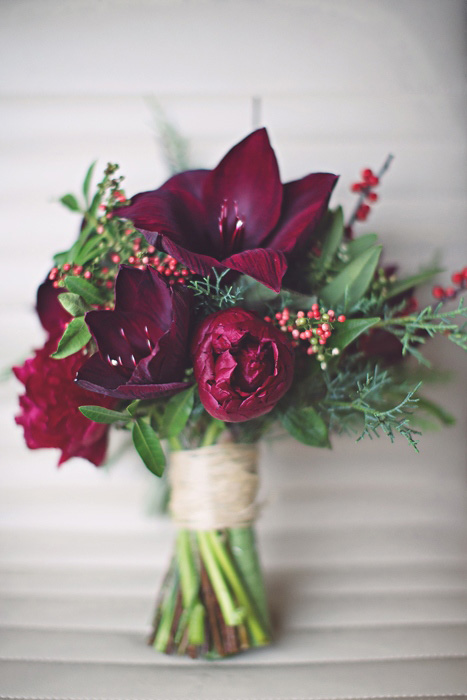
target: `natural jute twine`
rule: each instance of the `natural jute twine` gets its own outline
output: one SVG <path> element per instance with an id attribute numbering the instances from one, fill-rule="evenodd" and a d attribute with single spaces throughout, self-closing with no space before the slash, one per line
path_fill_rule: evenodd
<path id="1" fill-rule="evenodd" d="M 169 479 L 171 487 L 170 511 L 177 526 L 193 530 L 206 530 L 242 527 L 250 525 L 256 518 L 258 507 L 256 501 L 258 487 L 257 464 L 257 449 L 254 445 L 229 443 L 190 450 L 173 451 L 170 460 Z"/>

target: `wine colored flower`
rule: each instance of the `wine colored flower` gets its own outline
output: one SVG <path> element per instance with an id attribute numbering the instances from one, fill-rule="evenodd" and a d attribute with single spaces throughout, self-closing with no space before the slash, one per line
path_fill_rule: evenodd
<path id="1" fill-rule="evenodd" d="M 237 144 L 221 161 L 215 169 L 189 171 L 173 176 L 159 189 L 134 195 L 129 205 L 118 209 L 118 216 L 129 219 L 143 232 L 149 243 L 168 253 L 181 263 L 198 274 L 209 275 L 214 267 L 219 270 L 231 269 L 251 276 L 276 291 L 280 290 L 282 278 L 287 268 L 286 255 L 298 250 L 312 233 L 326 208 L 337 177 L 326 173 L 311 174 L 299 180 L 282 185 L 275 155 L 265 129 L 259 129 Z"/>
<path id="2" fill-rule="evenodd" d="M 187 383 L 182 381 L 187 363 L 187 350 L 190 319 L 189 292 L 181 286 L 170 287 L 153 268 L 142 270 L 121 265 L 115 284 L 115 310 L 90 311 L 86 315 L 86 322 L 98 347 L 98 352 L 88 359 L 78 373 L 77 381 L 83 388 L 117 398 L 126 399 L 149 399 L 175 393 L 187 387 Z"/>
<path id="3" fill-rule="evenodd" d="M 34 357 L 26 360 L 23 366 L 12 368 L 16 376 L 24 385 L 27 391 L 19 398 L 21 413 L 15 420 L 18 424 L 23 426 L 26 443 L 30 449 L 45 448 L 59 448 L 61 452 L 59 465 L 72 457 L 84 457 L 97 466 L 103 462 L 107 447 L 109 426 L 93 422 L 81 414 L 79 406 L 91 404 L 112 408 L 116 402 L 108 397 L 95 397 L 75 384 L 74 379 L 85 357 L 82 351 L 60 360 L 49 357 L 57 348 L 57 338 L 50 338 L 42 348 L 35 351 Z"/>
<path id="4" fill-rule="evenodd" d="M 294 362 L 294 352 L 289 342 L 280 331 L 251 312 L 240 308 L 233 308 L 218 312 L 206 318 L 196 331 L 192 345 L 193 364 L 201 401 L 206 409 L 213 417 L 230 422 L 245 421 L 268 413 L 290 387 L 293 378 Z"/>
<path id="5" fill-rule="evenodd" d="M 63 288 L 55 288 L 51 280 L 48 278 L 38 287 L 36 308 L 41 324 L 48 334 L 50 338 L 60 337 L 63 333 L 67 324 L 72 318 L 70 314 L 64 309 L 58 299 L 59 294 L 68 291 Z"/>

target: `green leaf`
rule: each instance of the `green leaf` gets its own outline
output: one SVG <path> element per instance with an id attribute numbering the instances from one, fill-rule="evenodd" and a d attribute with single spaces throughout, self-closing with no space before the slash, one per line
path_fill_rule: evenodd
<path id="1" fill-rule="evenodd" d="M 345 266 L 341 272 L 330 282 L 322 289 L 319 295 L 323 302 L 330 307 L 343 306 L 346 308 L 350 308 L 358 302 L 364 295 L 373 278 L 381 252 L 382 246 L 375 246 L 365 251 Z"/>
<path id="2" fill-rule="evenodd" d="M 98 255 L 101 243 L 102 243 L 102 238 L 98 236 L 93 236 L 86 241 L 80 248 L 75 257 L 74 262 L 78 265 L 83 265 L 85 264 Z"/>
<path id="3" fill-rule="evenodd" d="M 60 266 L 67 262 L 71 261 L 70 256 L 70 252 L 68 249 L 67 251 L 56 253 L 53 257 L 54 262 L 56 266 Z"/>
<path id="4" fill-rule="evenodd" d="M 83 193 L 87 203 L 88 203 L 89 199 L 89 190 L 92 177 L 94 168 L 96 164 L 97 161 L 94 161 L 89 167 L 84 180 L 83 185 Z"/>
<path id="5" fill-rule="evenodd" d="M 95 422 L 105 424 L 110 424 L 123 421 L 128 422 L 131 418 L 124 413 L 108 409 L 100 406 L 88 405 L 79 407 L 80 412 L 89 419 Z"/>
<path id="6" fill-rule="evenodd" d="M 50 356 L 56 359 L 62 359 L 77 352 L 87 344 L 91 338 L 91 335 L 84 320 L 84 316 L 78 316 L 70 321 L 63 334 L 56 351 Z"/>
<path id="7" fill-rule="evenodd" d="M 66 287 L 69 291 L 78 295 L 84 299 L 84 301 L 91 305 L 104 303 L 105 299 L 101 291 L 87 280 L 77 277 L 71 276 L 67 276 L 64 281 Z"/>
<path id="8" fill-rule="evenodd" d="M 98 191 L 94 196 L 92 200 L 91 205 L 89 208 L 89 214 L 93 217 L 95 217 L 98 211 L 99 206 L 101 202 L 102 196 Z"/>
<path id="9" fill-rule="evenodd" d="M 137 408 L 140 403 L 140 399 L 137 399 L 133 401 L 126 407 L 126 411 L 132 416 L 135 414 Z"/>
<path id="10" fill-rule="evenodd" d="M 355 340 L 359 336 L 367 331 L 381 320 L 378 316 L 372 318 L 350 319 L 342 323 L 337 324 L 334 330 L 332 338 L 332 345 L 340 350 L 342 350 Z"/>
<path id="11" fill-rule="evenodd" d="M 67 194 L 63 196 L 62 196 L 59 201 L 65 206 L 72 211 L 76 212 L 80 211 L 80 207 L 78 202 L 76 198 L 73 194 Z"/>
<path id="12" fill-rule="evenodd" d="M 282 424 L 292 437 L 307 445 L 319 447 L 330 447 L 328 435 L 328 429 L 324 421 L 317 411 L 312 406 L 302 407 L 289 407 L 286 412 L 280 414 L 280 420 Z"/>
<path id="13" fill-rule="evenodd" d="M 377 234 L 370 233 L 361 236 L 351 241 L 347 245 L 347 252 L 351 259 L 354 259 L 377 243 L 378 238 Z"/>
<path id="14" fill-rule="evenodd" d="M 433 268 L 421 272 L 403 280 L 398 280 L 388 287 L 388 292 L 385 298 L 387 299 L 395 297 L 411 288 L 422 284 L 430 280 L 437 274 L 443 271 L 441 268 Z"/>
<path id="15" fill-rule="evenodd" d="M 160 477 L 163 473 L 165 465 L 165 456 L 158 437 L 155 431 L 147 423 L 140 419 L 137 419 L 134 424 L 132 434 L 133 442 L 136 449 L 146 467 L 154 474 Z"/>
<path id="16" fill-rule="evenodd" d="M 63 293 L 58 296 L 59 301 L 64 309 L 73 316 L 83 316 L 90 308 L 84 303 L 82 299 L 78 294 L 70 293 Z"/>
<path id="17" fill-rule="evenodd" d="M 184 428 L 188 420 L 194 405 L 194 385 L 188 389 L 173 396 L 167 403 L 162 422 L 162 429 L 164 436 L 171 438 L 177 436 Z"/>
<path id="18" fill-rule="evenodd" d="M 326 224 L 329 219 L 329 222 L 326 227 L 326 232 L 324 237 L 320 259 L 320 262 L 325 270 L 329 266 L 343 237 L 344 231 L 344 217 L 342 207 L 340 206 L 334 211 L 330 211 L 327 213 Z"/>

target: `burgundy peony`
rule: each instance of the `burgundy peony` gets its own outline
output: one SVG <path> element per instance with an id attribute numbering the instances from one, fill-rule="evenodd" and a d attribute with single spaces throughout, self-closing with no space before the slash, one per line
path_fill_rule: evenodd
<path id="1" fill-rule="evenodd" d="M 298 250 L 313 232 L 326 208 L 337 177 L 326 173 L 311 174 L 299 180 L 282 185 L 275 155 L 264 128 L 254 132 L 238 144 L 225 156 L 214 170 L 194 170 L 175 175 L 157 190 L 138 194 L 133 197 L 129 205 L 118 209 L 118 215 L 131 220 L 144 234 L 148 242 L 171 255 L 187 267 L 199 274 L 209 275 L 214 267 L 219 270 L 230 269 L 249 275 L 278 292 L 287 266 L 285 254 Z"/>
<path id="2" fill-rule="evenodd" d="M 175 393 L 187 387 L 187 383 L 183 381 L 187 361 L 190 320 L 189 292 L 182 286 L 170 287 L 153 268 L 143 270 L 121 265 L 115 284 L 115 310 L 90 311 L 86 315 L 86 322 L 100 350 L 87 360 L 79 371 L 77 377 L 78 384 L 86 389 L 121 399 L 149 399 Z"/>
<path id="3" fill-rule="evenodd" d="M 294 353 L 290 344 L 280 331 L 251 312 L 238 308 L 218 312 L 206 318 L 196 331 L 192 346 L 193 364 L 201 401 L 206 409 L 213 417 L 230 422 L 245 421 L 268 413 L 288 390 L 293 379 Z"/>
<path id="4" fill-rule="evenodd" d="M 83 416 L 78 409 L 81 405 L 95 404 L 109 408 L 114 407 L 115 401 L 106 397 L 101 397 L 96 401 L 93 396 L 75 384 L 74 379 L 83 362 L 84 355 L 81 351 L 59 361 L 49 357 L 57 348 L 57 339 L 52 338 L 47 341 L 44 347 L 36 351 L 33 358 L 26 360 L 23 366 L 12 368 L 16 376 L 24 385 L 27 392 L 19 398 L 22 413 L 16 417 L 16 422 L 23 426 L 26 443 L 30 449 L 45 448 L 59 448 L 62 452 L 58 465 L 73 457 L 84 457 L 97 466 L 103 462 L 106 452 L 109 426 L 95 423 Z"/>

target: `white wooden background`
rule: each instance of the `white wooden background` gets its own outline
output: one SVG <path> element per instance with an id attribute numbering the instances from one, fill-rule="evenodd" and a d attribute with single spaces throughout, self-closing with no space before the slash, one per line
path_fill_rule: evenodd
<path id="1" fill-rule="evenodd" d="M 457 427 L 424 436 L 420 457 L 404 446 L 336 440 L 332 454 L 280 443 L 263 448 L 263 475 L 270 504 L 258 527 L 277 624 L 275 647 L 212 666 L 168 659 L 144 647 L 153 598 L 170 550 L 170 526 L 164 519 L 147 516 L 153 480 L 129 453 L 107 471 L 77 460 L 56 471 L 57 455 L 51 451 L 28 452 L 12 419 L 20 386 L 12 379 L 1 384 L 0 698 L 131 700 L 367 698 L 388 697 L 467 697 L 467 593 L 466 589 L 465 378 L 462 354 L 445 343 L 434 343 L 430 356 L 459 371 L 454 382 L 427 391 L 460 416 Z M 157 100 L 190 141 L 193 164 L 212 167 L 227 149 L 251 129 L 253 97 L 261 100 L 261 122 L 269 128 L 284 180 L 322 169 L 343 174 L 333 202 L 352 203 L 348 187 L 362 166 L 379 167 L 389 150 L 397 156 L 382 188 L 381 201 L 361 231 L 377 230 L 384 239 L 387 260 L 400 260 L 404 271 L 415 270 L 442 248 L 447 269 L 465 266 L 466 178 L 465 2 L 461 0 L 204 0 L 4 0 L 0 3 L 1 89 L 1 356 L 4 367 L 22 359 L 43 338 L 32 310 L 36 287 L 49 269 L 51 254 L 72 242 L 78 223 L 56 201 L 65 191 L 78 191 L 87 166 L 93 159 L 119 161 L 130 193 L 157 186 L 166 175 L 154 131 L 153 99 Z"/>

